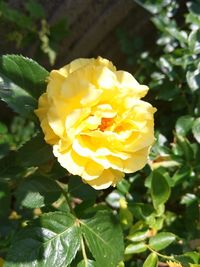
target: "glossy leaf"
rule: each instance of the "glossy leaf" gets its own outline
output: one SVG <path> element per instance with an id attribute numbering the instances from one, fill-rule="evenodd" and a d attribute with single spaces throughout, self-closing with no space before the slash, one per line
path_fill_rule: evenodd
<path id="1" fill-rule="evenodd" d="M 5 266 L 40 266 L 60 266 L 68 266 L 69 264 L 75 256 L 80 246 L 81 240 L 84 237 L 85 242 L 91 252 L 93 257 L 95 260 L 95 267 L 106 266 L 115 267 L 123 258 L 123 242 L 122 233 L 119 222 L 116 219 L 110 212 L 102 211 L 96 213 L 93 217 L 83 220 L 78 219 L 71 214 L 63 212 L 55 212 L 41 215 L 41 217 L 33 222 L 28 226 L 23 229 L 17 234 L 9 251 Z"/>
<path id="2" fill-rule="evenodd" d="M 91 260 L 89 260 L 88 258 L 87 263 L 83 260 L 82 261 L 78 263 L 77 267 L 87 267 L 85 266 L 90 267 L 95 267 L 96 265 L 95 266 L 95 261 Z"/>
<path id="3" fill-rule="evenodd" d="M 20 184 L 18 189 L 16 193 L 16 196 L 18 204 L 28 208 L 38 208 L 52 203 L 58 199 L 61 193 L 61 190 L 56 181 L 50 179 L 46 177 L 38 176 L 32 176 L 27 178 L 24 182 Z"/>
<path id="4" fill-rule="evenodd" d="M 68 188 L 69 192 L 73 197 L 80 198 L 82 200 L 95 200 L 97 193 L 92 187 L 87 184 L 83 183 L 83 182 L 80 177 L 76 176 L 74 176 L 69 178 Z"/>
<path id="5" fill-rule="evenodd" d="M 55 212 L 53 213 L 43 214 L 40 218 L 35 221 L 30 225 L 21 230 L 15 238 L 10 250 L 7 256 L 6 260 L 5 267 L 25 267 L 23 266 L 31 267 L 56 266 L 61 267 L 69 265 L 75 256 L 80 246 L 80 227 L 78 226 L 76 218 L 72 215 L 67 213 L 59 212 Z"/>
<path id="6" fill-rule="evenodd" d="M 199 253 L 195 251 L 190 251 L 192 252 L 188 252 L 184 253 L 184 256 L 191 258 L 195 264 L 196 264 L 200 263 L 200 253 Z"/>
<path id="7" fill-rule="evenodd" d="M 198 28 L 198 30 L 196 29 L 194 30 L 193 30 L 190 34 L 188 38 L 189 46 L 193 53 L 197 54 L 200 53 L 200 32 Z"/>
<path id="8" fill-rule="evenodd" d="M 200 118 L 197 118 L 194 122 L 194 124 L 192 130 L 194 136 L 198 143 L 200 143 Z"/>
<path id="9" fill-rule="evenodd" d="M 139 242 L 141 243 L 134 243 L 127 246 L 125 250 L 125 255 L 134 254 L 136 254 L 146 251 L 147 248 L 145 243 L 143 242 Z"/>
<path id="10" fill-rule="evenodd" d="M 39 166 L 53 159 L 54 157 L 52 151 L 52 147 L 46 143 L 45 143 L 43 134 L 39 133 L 33 138 L 22 146 L 17 152 L 17 157 L 19 164 L 20 165 L 24 167 Z"/>
<path id="11" fill-rule="evenodd" d="M 164 175 L 158 172 L 159 171 L 154 171 L 153 174 L 151 184 L 151 194 L 153 202 L 154 207 L 156 208 L 160 205 L 165 203 L 168 199 L 170 195 L 171 190 L 170 189 L 168 182 Z"/>
<path id="12" fill-rule="evenodd" d="M 9 107 L 14 111 L 24 117 L 31 117 L 31 114 L 36 107 L 37 105 L 37 101 L 28 93 L 24 90 L 18 86 L 5 76 L 1 73 L 1 69 L 0 71 L 0 98 L 5 102 L 6 102 Z"/>
<path id="13" fill-rule="evenodd" d="M 46 80 L 48 75 L 48 71 L 46 70 L 36 62 L 33 60 L 22 56 L 16 55 L 6 55 L 1 57 L 0 62 L 0 72 L 10 80 L 22 89 L 32 96 L 37 99 L 44 91 L 46 87 Z"/>
<path id="14" fill-rule="evenodd" d="M 89 249 L 93 256 L 96 261 L 96 267 L 100 267 L 104 266 L 115 267 L 123 258 L 123 238 L 121 228 L 119 223 L 117 219 L 109 212 L 104 211 L 100 211 L 92 218 L 85 220 L 81 220 L 81 229 Z"/>
<path id="15" fill-rule="evenodd" d="M 134 233 L 127 236 L 127 239 L 133 242 L 139 242 L 145 240 L 148 236 L 149 230 L 147 229 L 148 230 L 137 231 Z"/>
<path id="16" fill-rule="evenodd" d="M 0 58 L 0 98 L 8 104 L 8 106 L 21 115 L 27 117 L 33 116 L 32 112 L 37 106 L 37 100 L 39 96 L 43 93 L 46 87 L 46 81 L 48 74 L 46 70 L 37 63 L 31 59 L 26 58 L 22 56 L 14 55 L 5 55 Z"/>
<path id="17" fill-rule="evenodd" d="M 176 132 L 180 135 L 186 136 L 192 128 L 194 120 L 194 118 L 188 115 L 180 117 L 178 120 L 177 120 L 175 128 L 176 128 Z"/>
<path id="18" fill-rule="evenodd" d="M 5 179 L 7 182 L 7 180 L 21 178 L 21 172 L 25 171 L 23 170 L 25 169 L 21 166 L 19 164 L 17 161 L 17 156 L 15 152 L 10 152 L 10 153 L 1 159 L 0 160 L 0 173 L 1 179 Z"/>
<path id="19" fill-rule="evenodd" d="M 194 160 L 194 152 L 193 147 L 187 138 L 180 135 L 178 135 L 176 136 L 177 142 L 176 144 L 178 148 L 180 153 L 182 154 L 180 155 L 189 162 L 193 160 Z"/>
<path id="20" fill-rule="evenodd" d="M 174 234 L 167 232 L 162 232 L 160 233 L 159 233 L 155 236 L 150 238 L 149 243 L 150 247 L 157 251 L 161 250 L 165 248 L 170 245 L 174 240 L 175 242 L 176 236 Z"/>
<path id="21" fill-rule="evenodd" d="M 117 183 L 117 188 L 119 192 L 125 195 L 126 194 L 127 194 L 130 188 L 130 184 L 127 180 L 123 179 Z"/>
<path id="22" fill-rule="evenodd" d="M 199 89 L 200 87 L 200 73 L 199 69 L 197 69 L 193 71 L 188 71 L 186 74 L 186 76 L 187 82 L 192 92 L 193 92 Z"/>
<path id="23" fill-rule="evenodd" d="M 153 253 L 149 254 L 149 255 L 146 259 L 143 265 L 143 267 L 157 267 L 158 263 L 158 257 L 156 253 Z"/>
<path id="24" fill-rule="evenodd" d="M 172 178 L 173 182 L 174 182 L 174 186 L 175 186 L 183 182 L 188 179 L 189 176 L 190 178 L 191 173 L 191 169 L 186 165 L 187 166 L 183 166 L 175 172 Z"/>

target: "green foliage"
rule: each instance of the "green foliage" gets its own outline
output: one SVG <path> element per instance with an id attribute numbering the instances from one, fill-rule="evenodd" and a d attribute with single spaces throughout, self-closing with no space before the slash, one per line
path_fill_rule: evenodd
<path id="1" fill-rule="evenodd" d="M 158 32 L 154 51 L 144 51 L 145 47 L 132 42 L 134 40 L 118 30 L 117 34 L 124 53 L 128 56 L 128 61 L 137 71 L 135 75 L 141 83 L 149 84 L 150 90 L 149 99 L 158 109 L 155 122 L 156 138 L 150 154 L 149 164 L 139 172 L 126 175 L 126 178 L 117 184 L 116 188 L 97 192 L 78 178 L 66 173 L 53 157 L 52 148 L 44 142 L 44 138 L 34 114 L 39 95 L 45 91 L 48 72 L 32 60 L 19 56 L 9 55 L 1 57 L 0 66 L 0 96 L 19 116 L 8 126 L 0 122 L 0 257 L 5 260 L 5 266 L 37 266 L 102 267 L 146 267 L 167 266 L 168 262 L 173 262 L 184 267 L 200 266 L 199 238 L 200 234 L 199 213 L 200 197 L 199 186 L 200 168 L 199 164 L 200 150 L 200 114 L 199 41 L 200 14 L 198 0 L 179 7 L 179 1 L 164 1 L 139 0 L 135 1 L 152 13 L 152 20 Z M 28 1 L 25 6 L 32 19 L 45 19 L 45 11 L 34 1 Z M 49 26 L 44 22 L 41 42 L 48 47 Z M 56 33 L 55 40 L 62 38 L 62 32 L 57 31 L 61 26 L 56 25 L 54 29 Z"/>
<path id="2" fill-rule="evenodd" d="M 0 159 L 7 155 L 8 154 L 10 150 L 16 150 L 32 137 L 34 133 L 34 123 L 24 118 L 18 116 L 19 117 L 15 116 L 17 117 L 14 117 L 12 122 L 9 129 L 8 126 L 2 122 L 0 122 L 0 149 L 1 147 L 0 154 Z"/>
<path id="3" fill-rule="evenodd" d="M 150 244 L 151 248 L 157 251 L 161 250 L 165 248 L 171 244 L 175 239 L 176 238 L 174 234 L 165 232 L 161 232 L 163 233 L 159 233 L 155 236 L 151 237 L 149 241 L 149 246 Z"/>
<path id="4" fill-rule="evenodd" d="M 85 253 L 85 245 L 87 244 L 95 260 L 94 262 L 95 266 L 102 266 L 102 265 L 114 267 L 123 258 L 123 252 L 122 233 L 119 224 L 111 213 L 112 212 L 101 211 L 97 213 L 89 219 L 79 219 L 70 213 L 56 211 L 41 215 L 39 219 L 33 221 L 22 229 L 14 239 L 8 254 L 5 266 L 35 266 L 36 263 L 39 266 L 52 266 L 56 263 L 57 266 L 69 266 L 80 248 L 84 254 L 84 267 L 89 261 Z M 59 247 L 59 254 L 57 250 Z"/>
<path id="5" fill-rule="evenodd" d="M 0 73 L 1 77 L 0 82 L 0 95 L 1 99 L 7 103 L 9 107 L 19 114 L 24 117 L 28 117 L 33 114 L 33 110 L 37 107 L 37 100 L 38 98 L 44 90 L 46 85 L 46 80 L 48 72 L 38 64 L 32 60 L 21 56 L 10 55 L 0 57 Z"/>
<path id="6" fill-rule="evenodd" d="M 157 171 L 155 171 L 152 173 L 151 186 L 151 195 L 153 203 L 155 209 L 159 208 L 159 206 L 165 203 L 168 199 L 170 195 L 170 187 L 167 180 L 166 176 L 165 176 L 161 174 Z"/>
<path id="7" fill-rule="evenodd" d="M 14 83 L 25 91 L 33 97 L 38 99 L 38 98 L 45 89 L 46 87 L 46 79 L 48 75 L 48 72 L 42 67 L 34 61 L 30 59 L 21 56 L 13 55 L 9 55 L 5 56 L 2 56 L 0 62 L 0 67 L 1 75 L 5 76 L 8 81 L 8 84 L 12 82 Z M 6 88 L 4 89 L 8 89 L 10 88 Z M 4 87 L 4 85 L 1 86 Z"/>
<path id="8" fill-rule="evenodd" d="M 40 60 L 41 56 L 47 55 L 50 65 L 54 65 L 56 58 L 59 45 L 59 42 L 65 38 L 69 34 L 69 30 L 67 20 L 63 18 L 51 25 L 48 24 L 47 19 L 47 15 L 43 6 L 39 1 L 31 0 L 27 0 L 29 1 L 24 1 L 22 10 L 11 8 L 9 4 L 4 1 L 0 1 L 0 22 L 3 29 L 6 25 L 7 31 L 4 41 L 5 44 L 15 43 L 17 49 L 21 52 L 23 49 L 28 47 L 35 43 L 35 47 L 33 50 L 35 59 L 36 58 Z M 60 27 L 62 27 L 62 31 L 61 33 Z"/>
<path id="9" fill-rule="evenodd" d="M 153 252 L 154 253 L 149 254 L 149 255 L 145 261 L 143 265 L 143 267 L 157 267 L 158 258 L 157 254 Z"/>
<path id="10" fill-rule="evenodd" d="M 199 212 L 198 206 L 200 202 L 199 181 L 200 174 L 199 161 L 200 152 L 199 139 L 199 118 L 200 92 L 199 57 L 200 53 L 199 46 L 199 30 L 200 22 L 199 1 L 166 1 L 136 0 L 136 2 L 152 14 L 151 20 L 157 29 L 157 45 L 146 51 L 144 46 L 139 45 L 134 49 L 134 36 L 117 32 L 122 51 L 128 56 L 127 62 L 132 64 L 135 71 L 135 76 L 141 83 L 148 84 L 150 88 L 150 100 L 158 109 L 155 122 L 156 134 L 156 141 L 151 151 L 151 171 L 147 168 L 137 174 L 128 176 L 130 186 L 127 193 L 123 193 L 129 201 L 129 208 L 132 212 L 134 217 L 133 225 L 130 229 L 127 237 L 126 254 L 130 256 L 126 260 L 127 266 L 142 266 L 141 257 L 147 258 L 144 266 L 157 266 L 157 258 L 162 262 L 171 261 L 176 263 L 180 262 L 184 267 L 199 264 L 199 258 L 196 260 L 186 256 L 188 250 L 199 255 L 199 241 L 194 241 L 200 235 Z M 144 190 L 141 179 L 146 177 L 145 184 L 147 191 Z M 152 252 L 148 257 L 147 253 L 148 250 Z M 131 264 L 130 255 L 133 255 Z M 162 254 L 156 251 L 162 250 Z"/>
<path id="11" fill-rule="evenodd" d="M 124 250 L 122 230 L 117 216 L 113 215 L 112 211 L 104 207 L 100 210 L 91 207 L 95 202 L 97 195 L 96 191 L 86 185 L 78 178 L 69 180 L 68 187 L 63 181 L 59 181 L 58 175 L 61 173 L 54 160 L 51 147 L 44 142 L 44 137 L 40 132 L 37 124 L 34 125 L 35 133 L 30 140 L 27 139 L 11 151 L 3 155 L 0 161 L 1 170 L 0 173 L 1 178 L 0 205 L 4 208 L 0 215 L 3 219 L 2 223 L 2 227 L 6 221 L 9 226 L 9 222 L 16 223 L 17 234 L 13 236 L 12 234 L 6 235 L 3 227 L 0 233 L 1 236 L 6 238 L 6 242 L 0 243 L 0 250 L 4 258 L 7 253 L 5 266 L 43 266 L 48 265 L 52 266 L 55 262 L 59 266 L 68 266 L 72 261 L 76 264 L 88 265 L 101 266 L 102 262 L 105 266 L 115 267 L 123 258 L 123 254 Z M 10 106 L 10 99 L 14 100 L 12 108 L 16 111 L 18 103 L 15 92 L 21 87 L 37 104 L 38 96 L 43 92 L 48 72 L 33 61 L 19 56 L 2 56 L 1 72 L 1 76 L 6 78 L 11 82 L 16 84 L 16 87 L 8 87 L 10 98 L 4 98 L 5 102 Z M 76 199 L 84 200 L 83 206 L 73 209 L 69 206 L 73 198 Z M 2 123 L 0 129 L 2 135 L 8 136 L 8 128 Z M 11 212 L 11 194 L 16 200 L 14 203 L 16 211 Z M 34 120 L 33 109 L 30 109 L 29 119 Z M 19 114 L 25 118 L 28 116 L 20 110 Z M 5 89 L 4 83 L 1 88 L 2 93 Z M 54 247 L 59 247 L 59 255 Z M 81 262 L 81 249 L 83 254 L 83 261 Z M 65 178 L 67 178 L 66 173 L 64 173 Z M 82 217 L 77 217 L 77 214 Z"/>

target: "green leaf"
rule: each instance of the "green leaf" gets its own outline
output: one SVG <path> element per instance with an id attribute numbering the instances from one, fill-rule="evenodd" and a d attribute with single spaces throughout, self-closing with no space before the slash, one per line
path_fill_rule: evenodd
<path id="1" fill-rule="evenodd" d="M 16 152 L 10 152 L 9 154 L 4 157 L 0 160 L 0 175 L 1 179 L 8 180 L 12 179 L 21 178 L 21 172 L 25 171 L 24 170 L 24 168 L 20 166 L 17 162 Z"/>
<path id="2" fill-rule="evenodd" d="M 22 205 L 23 207 L 32 208 L 39 208 L 52 203 L 58 199 L 61 193 L 61 190 L 56 181 L 50 179 L 46 177 L 38 176 L 32 176 L 29 178 L 28 176 L 24 182 L 20 184 L 16 193 L 17 203 L 18 205 Z"/>
<path id="3" fill-rule="evenodd" d="M 200 263 L 200 253 L 199 253 L 195 251 L 190 251 L 192 252 L 188 252 L 184 253 L 184 256 L 191 258 L 195 264 L 196 264 Z"/>
<path id="4" fill-rule="evenodd" d="M 199 16 L 195 14 L 189 13 L 185 15 L 186 19 L 186 23 L 194 24 L 196 26 L 200 27 L 200 16 Z"/>
<path id="5" fill-rule="evenodd" d="M 177 142 L 177 144 L 176 144 L 178 148 L 181 153 L 181 157 L 182 155 L 188 162 L 193 161 L 195 156 L 194 152 L 193 147 L 187 138 L 180 135 L 178 135 L 176 136 Z"/>
<path id="6" fill-rule="evenodd" d="M 188 4 L 190 5 L 187 5 L 190 12 L 199 16 L 200 14 L 200 10 L 199 1 L 198 0 L 196 1 L 192 1 Z"/>
<path id="7" fill-rule="evenodd" d="M 176 123 L 175 127 L 176 131 L 179 135 L 186 136 L 192 128 L 194 120 L 194 118 L 188 115 L 184 115 L 186 116 L 179 117 L 179 118 Z"/>
<path id="8" fill-rule="evenodd" d="M 134 232 L 134 233 L 127 236 L 127 239 L 133 242 L 139 242 L 145 240 L 148 236 L 149 231 L 148 229 L 144 229 L 146 230 L 138 231 Z"/>
<path id="9" fill-rule="evenodd" d="M 78 263 L 77 267 L 95 267 L 96 266 L 94 261 L 92 260 L 87 260 L 87 266 L 84 260 L 82 260 L 82 261 Z"/>
<path id="10" fill-rule="evenodd" d="M 149 254 L 149 255 L 146 259 L 143 265 L 143 267 L 157 267 L 158 262 L 158 258 L 157 254 L 153 252 L 154 253 Z"/>
<path id="11" fill-rule="evenodd" d="M 69 193 L 74 197 L 79 198 L 82 200 L 86 201 L 89 200 L 95 200 L 97 195 L 96 189 L 95 191 L 91 186 L 90 186 L 84 183 L 83 182 L 80 177 L 77 176 L 73 176 L 69 178 L 68 189 Z"/>
<path id="12" fill-rule="evenodd" d="M 154 207 L 156 208 L 160 205 L 165 203 L 168 199 L 170 195 L 171 190 L 170 189 L 168 182 L 164 175 L 158 172 L 159 171 L 154 171 L 152 176 L 151 187 L 151 194 L 153 202 Z"/>
<path id="13" fill-rule="evenodd" d="M 5 102 L 6 102 L 9 107 L 14 111 L 19 114 L 23 117 L 32 117 L 32 113 L 33 111 L 37 106 L 37 101 L 28 93 L 24 90 L 22 89 L 1 73 L 1 69 L 0 71 L 0 98 Z"/>
<path id="14" fill-rule="evenodd" d="M 125 195 L 126 193 L 127 195 L 130 188 L 131 185 L 130 184 L 127 180 L 123 179 L 117 183 L 117 188 L 119 192 Z"/>
<path id="15" fill-rule="evenodd" d="M 10 179 L 14 179 L 21 178 L 21 173 L 25 171 L 27 167 L 38 167 L 44 164 L 46 164 L 54 159 L 51 146 L 45 143 L 43 135 L 39 133 L 39 134 L 23 145 L 18 151 L 12 152 L 12 151 L 6 156 L 0 160 L 0 174 L 1 178 Z"/>
<path id="16" fill-rule="evenodd" d="M 25 2 L 25 7 L 26 9 L 30 14 L 33 19 L 37 19 L 44 18 L 45 16 L 45 11 L 42 5 L 36 1 L 34 0 L 29 0 L 26 4 Z"/>
<path id="17" fill-rule="evenodd" d="M 56 24 L 50 25 L 50 39 L 54 46 L 59 44 L 62 40 L 68 36 L 69 32 L 69 26 L 68 21 L 66 17 L 60 19 L 55 23 Z"/>
<path id="18" fill-rule="evenodd" d="M 45 143 L 43 134 L 39 133 L 39 134 L 23 145 L 17 152 L 17 156 L 19 165 L 24 167 L 39 166 L 53 159 L 54 157 L 52 151 L 52 147 L 46 143 Z"/>
<path id="19" fill-rule="evenodd" d="M 181 200 L 181 204 L 185 204 L 186 206 L 190 206 L 191 205 L 195 202 L 197 201 L 197 196 L 193 194 L 189 193 L 188 193 L 184 195 L 183 195 Z"/>
<path id="20" fill-rule="evenodd" d="M 15 9 L 11 8 L 5 1 L 0 1 L 0 15 L 2 15 L 4 19 L 8 22 L 14 23 L 16 25 L 21 29 L 23 30 L 24 29 L 31 31 L 32 31 L 33 27 L 33 25 L 32 21 L 30 17 L 26 16 Z"/>
<path id="21" fill-rule="evenodd" d="M 173 183 L 174 181 L 174 186 L 179 185 L 177 184 L 183 183 L 183 181 L 188 179 L 189 176 L 190 178 L 191 172 L 191 168 L 190 168 L 186 165 L 182 166 L 181 168 L 176 171 L 172 177 Z"/>
<path id="22" fill-rule="evenodd" d="M 193 134 L 198 143 L 200 143 L 200 118 L 197 118 L 194 122 L 192 129 Z"/>
<path id="23" fill-rule="evenodd" d="M 194 92 L 200 88 L 200 73 L 199 69 L 197 69 L 193 71 L 187 71 L 186 75 L 186 79 L 189 87 L 190 87 L 191 91 Z"/>
<path id="24" fill-rule="evenodd" d="M 6 134 L 8 132 L 8 128 L 7 127 L 4 123 L 0 122 L 0 135 Z"/>
<path id="25" fill-rule="evenodd" d="M 199 52 L 200 54 L 200 30 L 198 30 L 196 29 L 192 31 L 189 36 L 188 39 L 189 46 L 192 51 L 192 53 L 198 54 Z"/>
<path id="26" fill-rule="evenodd" d="M 95 260 L 95 267 L 105 266 L 114 267 L 123 259 L 123 238 L 121 228 L 119 223 L 111 212 L 103 211 L 99 211 L 91 218 L 82 220 L 78 219 L 71 214 L 63 212 L 55 212 L 41 215 L 41 217 L 33 221 L 16 235 L 7 256 L 5 267 L 12 266 L 14 267 L 35 266 L 41 267 L 46 266 L 68 266 L 75 256 L 79 248 L 83 237 Z"/>
<path id="27" fill-rule="evenodd" d="M 16 55 L 6 55 L 1 57 L 0 66 L 0 70 L 3 74 L 20 87 L 34 97 L 37 98 L 43 93 L 46 87 L 46 80 L 48 76 L 48 71 L 38 64 L 38 63 L 31 59 L 22 56 Z"/>
<path id="28" fill-rule="evenodd" d="M 80 177 L 74 175 L 69 178 L 68 187 L 68 191 L 72 197 L 80 199 L 80 203 L 75 207 L 75 211 L 77 215 L 77 216 L 81 217 L 84 213 L 86 209 L 91 208 L 95 203 L 95 201 L 97 197 L 97 191 L 95 190 L 90 186 L 84 183 L 83 182 Z M 65 173 L 66 175 L 66 170 Z"/>
<path id="29" fill-rule="evenodd" d="M 156 3 L 155 3 L 152 1 L 139 0 L 135 0 L 136 3 L 140 5 L 148 11 L 153 14 L 157 14 L 157 13 L 161 12 L 165 4 L 163 1 L 156 1 Z"/>
<path id="30" fill-rule="evenodd" d="M 104 266 L 115 267 L 123 258 L 124 247 L 123 246 L 123 240 L 122 231 L 119 223 L 116 219 L 110 212 L 104 211 L 98 211 L 94 217 L 89 219 L 80 221 L 81 225 L 81 229 L 87 244 L 92 254 L 96 261 L 96 267 L 100 267 Z"/>
<path id="31" fill-rule="evenodd" d="M 140 203 L 133 203 L 135 204 L 131 204 L 130 203 L 129 208 L 134 215 L 134 217 L 135 217 L 139 220 L 144 220 L 144 221 L 148 219 L 150 217 L 151 217 L 154 211 L 153 206 L 148 204 Z"/>
<path id="32" fill-rule="evenodd" d="M 37 220 L 33 221 L 31 225 L 26 227 L 19 232 L 15 237 L 7 256 L 6 260 L 5 267 L 25 267 L 23 266 L 32 267 L 36 266 L 38 267 L 51 266 L 55 266 L 59 267 L 68 266 L 76 255 L 77 252 L 80 246 L 80 228 L 75 217 L 70 214 L 62 212 L 51 212 L 53 213 L 44 214 Z"/>
<path id="33" fill-rule="evenodd" d="M 136 254 L 146 251 L 147 248 L 145 243 L 143 242 L 139 243 L 136 243 L 128 245 L 125 250 L 125 255 L 134 254 Z"/>
<path id="34" fill-rule="evenodd" d="M 160 233 L 159 233 L 155 236 L 150 238 L 149 243 L 150 247 L 155 250 L 158 251 L 163 249 L 170 245 L 174 240 L 175 242 L 176 237 L 175 235 L 169 232 L 162 232 Z"/>

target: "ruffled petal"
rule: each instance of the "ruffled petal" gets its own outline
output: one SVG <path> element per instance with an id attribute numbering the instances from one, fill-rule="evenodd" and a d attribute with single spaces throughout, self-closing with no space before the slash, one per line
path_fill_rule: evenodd
<path id="1" fill-rule="evenodd" d="M 115 186 L 117 182 L 119 182 L 124 176 L 125 175 L 121 172 L 110 169 L 106 170 L 105 169 L 99 178 L 89 181 L 86 182 L 91 185 L 91 186 L 97 190 L 105 189 L 112 185 Z"/>

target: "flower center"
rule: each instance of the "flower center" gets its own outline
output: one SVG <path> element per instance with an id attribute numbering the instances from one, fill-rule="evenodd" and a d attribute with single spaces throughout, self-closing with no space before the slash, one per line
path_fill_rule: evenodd
<path id="1" fill-rule="evenodd" d="M 113 118 L 102 118 L 101 121 L 101 123 L 99 127 L 97 127 L 101 130 L 99 131 L 105 131 L 106 129 L 106 128 L 110 127 L 113 123 Z"/>

